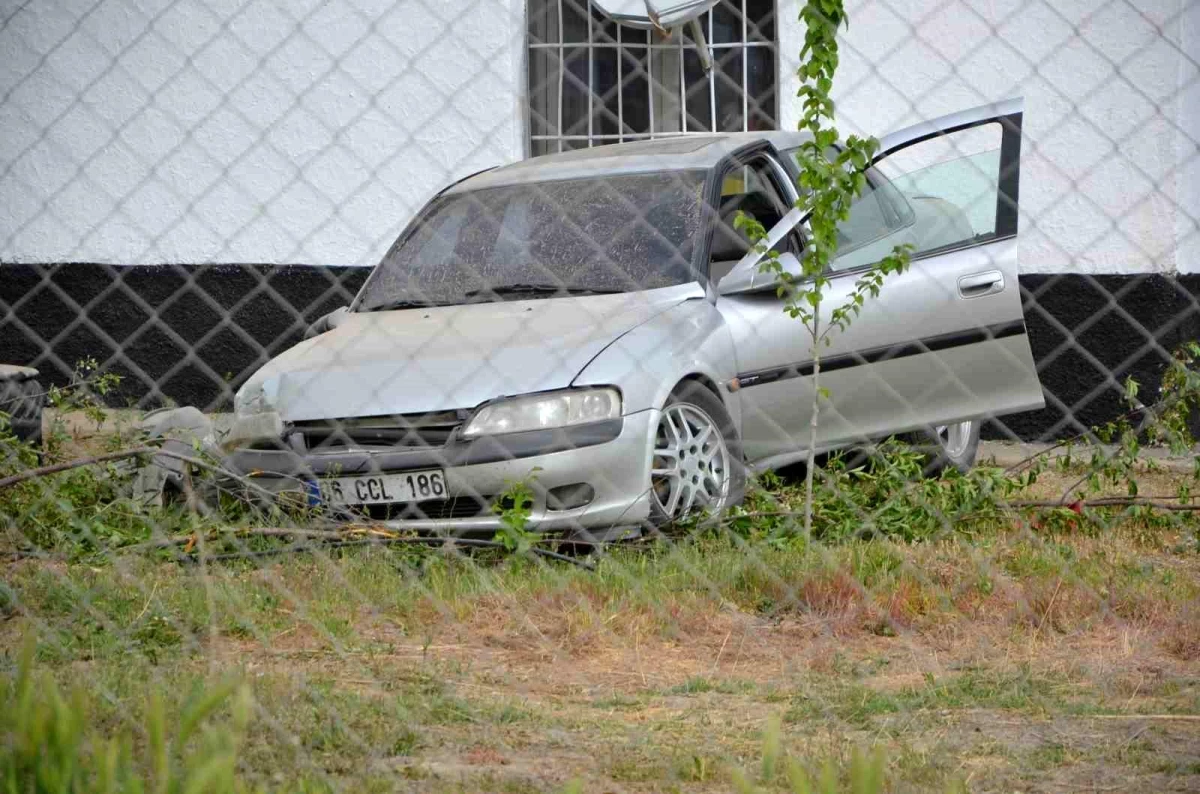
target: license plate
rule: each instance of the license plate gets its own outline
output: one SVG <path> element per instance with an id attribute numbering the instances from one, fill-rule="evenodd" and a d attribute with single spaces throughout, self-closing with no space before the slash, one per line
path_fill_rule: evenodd
<path id="1" fill-rule="evenodd" d="M 445 498 L 446 490 L 443 470 L 423 470 L 403 473 L 321 479 L 317 481 L 321 502 L 333 505 L 361 505 L 417 502 Z"/>

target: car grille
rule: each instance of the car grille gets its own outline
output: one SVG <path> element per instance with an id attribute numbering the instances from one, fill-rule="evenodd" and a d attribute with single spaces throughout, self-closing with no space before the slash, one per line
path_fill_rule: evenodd
<path id="1" fill-rule="evenodd" d="M 334 419 L 294 422 L 292 432 L 302 439 L 305 452 L 330 451 L 350 447 L 359 449 L 438 448 L 445 446 L 454 431 L 462 424 L 466 417 L 466 411 L 441 411 L 428 413 Z"/>
<path id="2" fill-rule="evenodd" d="M 360 506 L 353 509 L 369 518 L 376 520 L 440 520 L 466 518 L 489 514 L 491 511 L 492 497 L 461 496 L 447 499 L 425 501 L 418 503 Z"/>

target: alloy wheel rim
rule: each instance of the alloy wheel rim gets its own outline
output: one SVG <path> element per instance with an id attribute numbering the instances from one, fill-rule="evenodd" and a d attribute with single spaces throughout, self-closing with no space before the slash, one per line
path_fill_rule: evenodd
<path id="1" fill-rule="evenodd" d="M 730 473 L 728 448 L 715 422 L 705 412 L 690 404 L 678 403 L 669 406 L 662 411 L 656 433 L 651 470 L 651 492 L 659 507 L 669 519 L 681 518 L 698 509 L 716 512 L 722 508 L 728 496 Z"/>
<path id="2" fill-rule="evenodd" d="M 938 426 L 936 430 L 939 441 L 946 455 L 952 458 L 958 458 L 964 454 L 968 446 L 973 422 L 969 420 L 953 424 Z"/>

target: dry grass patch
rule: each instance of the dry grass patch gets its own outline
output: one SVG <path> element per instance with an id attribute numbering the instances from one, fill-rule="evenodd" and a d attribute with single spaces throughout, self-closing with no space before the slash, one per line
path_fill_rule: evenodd
<path id="1" fill-rule="evenodd" d="M 1152 791 L 1200 785 L 1200 726 L 1194 721 L 1135 722 L 1102 715 L 1200 715 L 1200 632 L 1191 603 L 1200 591 L 1200 559 L 1140 547 L 1129 537 L 1032 536 L 1024 532 L 927 544 L 856 542 L 814 550 L 704 540 L 656 550 L 616 549 L 591 571 L 519 560 L 417 558 L 386 549 L 291 557 L 263 567 L 215 566 L 208 577 L 148 559 L 97 567 L 26 562 L 4 568 L 9 615 L 0 636 L 15 638 L 31 627 L 47 640 L 42 660 L 59 675 L 106 693 L 104 719 L 135 712 L 146 680 L 162 680 L 181 693 L 199 679 L 232 671 L 253 682 L 261 721 L 244 761 L 251 779 L 267 781 L 284 769 L 340 790 L 557 792 L 576 776 L 588 791 L 729 791 L 732 769 L 754 767 L 768 721 L 783 718 L 783 745 L 803 760 L 847 762 L 852 748 L 876 743 L 886 748 L 893 790 L 941 790 L 965 781 L 970 790 L 1056 791 L 1078 776 Z M 175 634 L 148 630 L 153 616 L 176 628 Z"/>
<path id="2" fill-rule="evenodd" d="M 1181 608 L 1173 621 L 1168 625 L 1163 642 L 1164 647 L 1171 656 L 1184 662 L 1200 662 L 1200 609 L 1193 604 Z"/>

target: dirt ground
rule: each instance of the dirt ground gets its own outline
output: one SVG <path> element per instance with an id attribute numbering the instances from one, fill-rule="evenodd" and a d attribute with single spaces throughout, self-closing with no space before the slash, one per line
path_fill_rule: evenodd
<path id="1" fill-rule="evenodd" d="M 836 619 L 766 619 L 731 610 L 712 615 L 674 639 L 643 635 L 628 626 L 617 643 L 598 635 L 587 643 L 564 642 L 562 626 L 550 615 L 525 614 L 528 631 L 514 637 L 504 621 L 483 611 L 464 623 L 447 625 L 418 644 L 382 620 L 365 635 L 362 655 L 336 652 L 316 638 L 293 631 L 266 648 L 254 643 L 230 643 L 223 652 L 257 676 L 280 680 L 330 680 L 364 698 L 386 698 L 395 682 L 437 680 L 437 696 L 458 698 L 463 713 L 426 724 L 417 752 L 372 761 L 426 786 L 487 790 L 553 791 L 578 777 L 589 792 L 729 790 L 729 767 L 756 768 L 766 724 L 780 718 L 786 751 L 814 766 L 829 757 L 843 763 L 854 747 L 884 745 L 893 790 L 939 790 L 956 783 L 972 791 L 1196 791 L 1200 783 L 1200 662 L 1170 654 L 1156 628 L 1104 623 L 1081 631 L 1031 630 L 971 621 L 889 637 L 835 627 Z"/>

